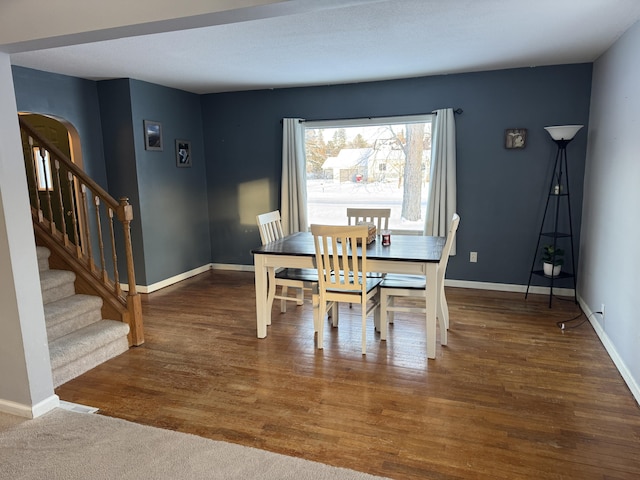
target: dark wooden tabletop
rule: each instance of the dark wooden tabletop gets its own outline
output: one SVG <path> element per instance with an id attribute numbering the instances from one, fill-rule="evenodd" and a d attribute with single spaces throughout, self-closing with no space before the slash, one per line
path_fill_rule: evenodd
<path id="1" fill-rule="evenodd" d="M 368 259 L 413 261 L 418 262 L 438 262 L 441 257 L 446 238 L 414 235 L 391 235 L 390 246 L 383 246 L 379 237 L 366 247 L 366 254 Z M 252 249 L 251 254 L 293 255 L 298 256 L 315 256 L 314 238 L 310 232 L 298 232 L 271 243 Z"/>

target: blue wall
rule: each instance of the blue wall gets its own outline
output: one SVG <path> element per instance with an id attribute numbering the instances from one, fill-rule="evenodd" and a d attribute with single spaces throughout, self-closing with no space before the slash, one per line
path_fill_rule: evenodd
<path id="1" fill-rule="evenodd" d="M 259 200 L 263 212 L 279 207 L 282 117 L 301 117 L 310 120 L 417 114 L 448 107 L 461 108 L 465 111 L 456 117 L 458 150 L 458 210 L 462 218 L 458 236 L 458 255 L 449 262 L 447 278 L 526 285 L 536 244 L 556 147 L 542 127 L 549 125 L 588 124 L 592 64 L 582 64 L 450 75 L 345 85 L 197 95 L 133 80 L 94 82 L 13 67 L 18 109 L 64 117 L 75 125 L 82 137 L 88 171 L 113 187 L 113 195 L 137 198 L 138 253 L 144 261 L 137 284 L 149 285 L 209 263 L 252 265 L 251 249 L 260 243 L 255 221 L 243 209 L 246 189 L 258 184 L 264 191 Z M 587 137 L 585 127 L 568 147 L 575 243 L 578 247 Z M 144 151 L 143 119 L 161 121 L 163 128 L 164 152 Z M 175 138 L 192 141 L 193 168 L 180 169 L 175 167 Z M 504 149 L 504 131 L 508 128 L 528 128 L 527 147 L 521 150 Z M 478 263 L 468 263 L 469 251 L 478 251 Z M 135 162 L 135 183 L 130 173 Z"/>
<path id="2" fill-rule="evenodd" d="M 110 194 L 118 200 L 122 197 L 127 197 L 133 208 L 134 220 L 131 225 L 131 239 L 134 256 L 134 265 L 137 284 L 146 284 L 146 274 L 145 255 L 138 188 L 136 161 L 136 153 L 134 145 L 134 130 L 131 119 L 131 103 L 129 83 L 128 78 L 97 82 L 100 105 L 100 112 L 103 128 L 105 162 L 108 166 L 107 174 Z M 118 268 L 120 272 L 127 272 L 125 252 L 118 252 Z M 119 245 L 122 239 L 117 239 Z"/>
<path id="3" fill-rule="evenodd" d="M 128 196 L 134 208 L 132 233 L 137 285 L 150 285 L 210 263 L 211 259 L 202 122 L 199 95 L 128 79 L 97 82 L 12 66 L 18 110 L 51 115 L 71 122 L 80 133 L 85 171 L 114 197 Z M 164 150 L 160 152 L 144 150 L 143 119 L 160 121 L 163 127 Z M 193 167 L 189 168 L 176 168 L 175 138 L 191 141 Z M 126 269 L 119 265 L 122 280 L 126 280 Z M 119 261 L 125 256 L 119 252 Z"/>
<path id="4" fill-rule="evenodd" d="M 99 101 L 96 82 L 62 75 L 53 74 L 36 70 L 13 66 L 12 70 L 18 111 L 44 114 L 64 119 L 73 125 L 77 130 L 82 140 L 81 147 L 85 171 L 100 185 L 107 189 L 107 176 L 104 160 Z"/>
<path id="5" fill-rule="evenodd" d="M 518 284 L 527 283 L 541 222 L 556 146 L 542 127 L 550 125 L 588 123 L 592 64 L 582 64 L 427 77 L 346 85 L 213 94 L 203 96 L 205 150 L 207 158 L 213 262 L 252 264 L 250 249 L 259 243 L 257 228 L 241 223 L 239 185 L 264 181 L 269 185 L 269 203 L 264 209 L 278 208 L 281 170 L 281 118 L 298 117 L 310 120 L 417 114 L 448 107 L 462 108 L 465 113 L 456 116 L 458 157 L 458 210 L 462 218 L 458 236 L 458 255 L 449 262 L 447 274 L 452 279 Z M 571 175 L 571 197 L 576 249 L 579 244 L 580 214 L 582 207 L 582 183 L 587 140 L 585 128 L 568 147 Z M 522 150 L 505 150 L 503 132 L 508 128 L 528 128 L 527 147 Z M 478 264 L 469 264 L 469 251 L 478 251 Z"/>
<path id="6" fill-rule="evenodd" d="M 131 120 L 133 127 L 137 175 L 145 258 L 146 284 L 149 285 L 209 264 L 211 260 L 211 248 L 209 234 L 206 176 L 200 96 L 194 94 L 131 79 Z M 144 119 L 158 121 L 162 124 L 163 151 L 147 151 L 144 147 Z M 176 168 L 175 139 L 191 141 L 192 168 Z"/>

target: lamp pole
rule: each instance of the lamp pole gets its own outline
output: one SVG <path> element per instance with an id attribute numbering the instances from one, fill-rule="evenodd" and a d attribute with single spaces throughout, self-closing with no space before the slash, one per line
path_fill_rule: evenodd
<path id="1" fill-rule="evenodd" d="M 576 272 L 570 199 L 569 182 L 566 147 L 572 141 L 576 134 L 583 126 L 578 125 L 545 127 L 558 147 L 556 153 L 553 173 L 547 194 L 544 215 L 540 227 L 537 243 L 532 262 L 525 298 L 527 298 L 533 275 L 540 275 L 550 279 L 549 308 L 552 304 L 554 282 L 555 278 L 573 278 L 574 300 L 577 304 L 576 287 Z M 554 276 L 553 267 L 556 263 L 558 239 L 567 237 L 570 241 L 572 273 L 561 272 Z M 543 270 L 536 270 L 535 267 L 542 237 L 549 237 L 553 239 L 553 248 L 551 256 L 552 271 L 550 276 L 545 275 Z M 558 232 L 560 209 L 560 200 L 566 197 L 569 228 L 569 233 Z M 555 212 L 552 231 L 544 231 L 547 216 L 549 209 L 549 203 L 552 197 L 555 197 Z M 563 184 L 563 174 L 565 178 Z"/>

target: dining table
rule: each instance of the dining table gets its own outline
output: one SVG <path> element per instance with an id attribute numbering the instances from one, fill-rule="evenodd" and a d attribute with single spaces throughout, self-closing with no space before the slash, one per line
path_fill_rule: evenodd
<path id="1" fill-rule="evenodd" d="M 367 267 L 370 272 L 418 275 L 426 277 L 425 311 L 426 339 L 426 357 L 432 359 L 436 357 L 436 314 L 442 286 L 438 280 L 438 266 L 446 238 L 433 236 L 392 234 L 390 245 L 383 245 L 380 236 L 365 246 Z M 310 232 L 297 232 L 253 249 L 255 274 L 257 338 L 267 337 L 267 327 L 271 322 L 267 299 L 268 293 L 268 281 L 270 269 L 289 268 L 316 269 L 314 237 Z M 447 345 L 447 329 L 440 329 L 441 345 Z M 362 246 L 358 246 L 358 255 L 362 255 Z"/>

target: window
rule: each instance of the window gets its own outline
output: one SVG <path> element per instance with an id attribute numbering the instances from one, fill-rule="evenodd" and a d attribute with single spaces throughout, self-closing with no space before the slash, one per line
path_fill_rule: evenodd
<path id="1" fill-rule="evenodd" d="M 395 232 L 422 233 L 425 221 L 431 154 L 431 125 L 432 115 L 332 121 L 309 121 L 305 123 L 307 191 L 307 208 L 310 223 L 331 224 L 347 224 L 346 207 L 391 208 L 389 227 Z"/>
<path id="2" fill-rule="evenodd" d="M 50 156 L 47 149 L 35 146 L 37 147 L 33 147 L 33 156 L 37 165 L 36 172 L 38 191 L 53 191 L 53 186 L 51 172 Z"/>

